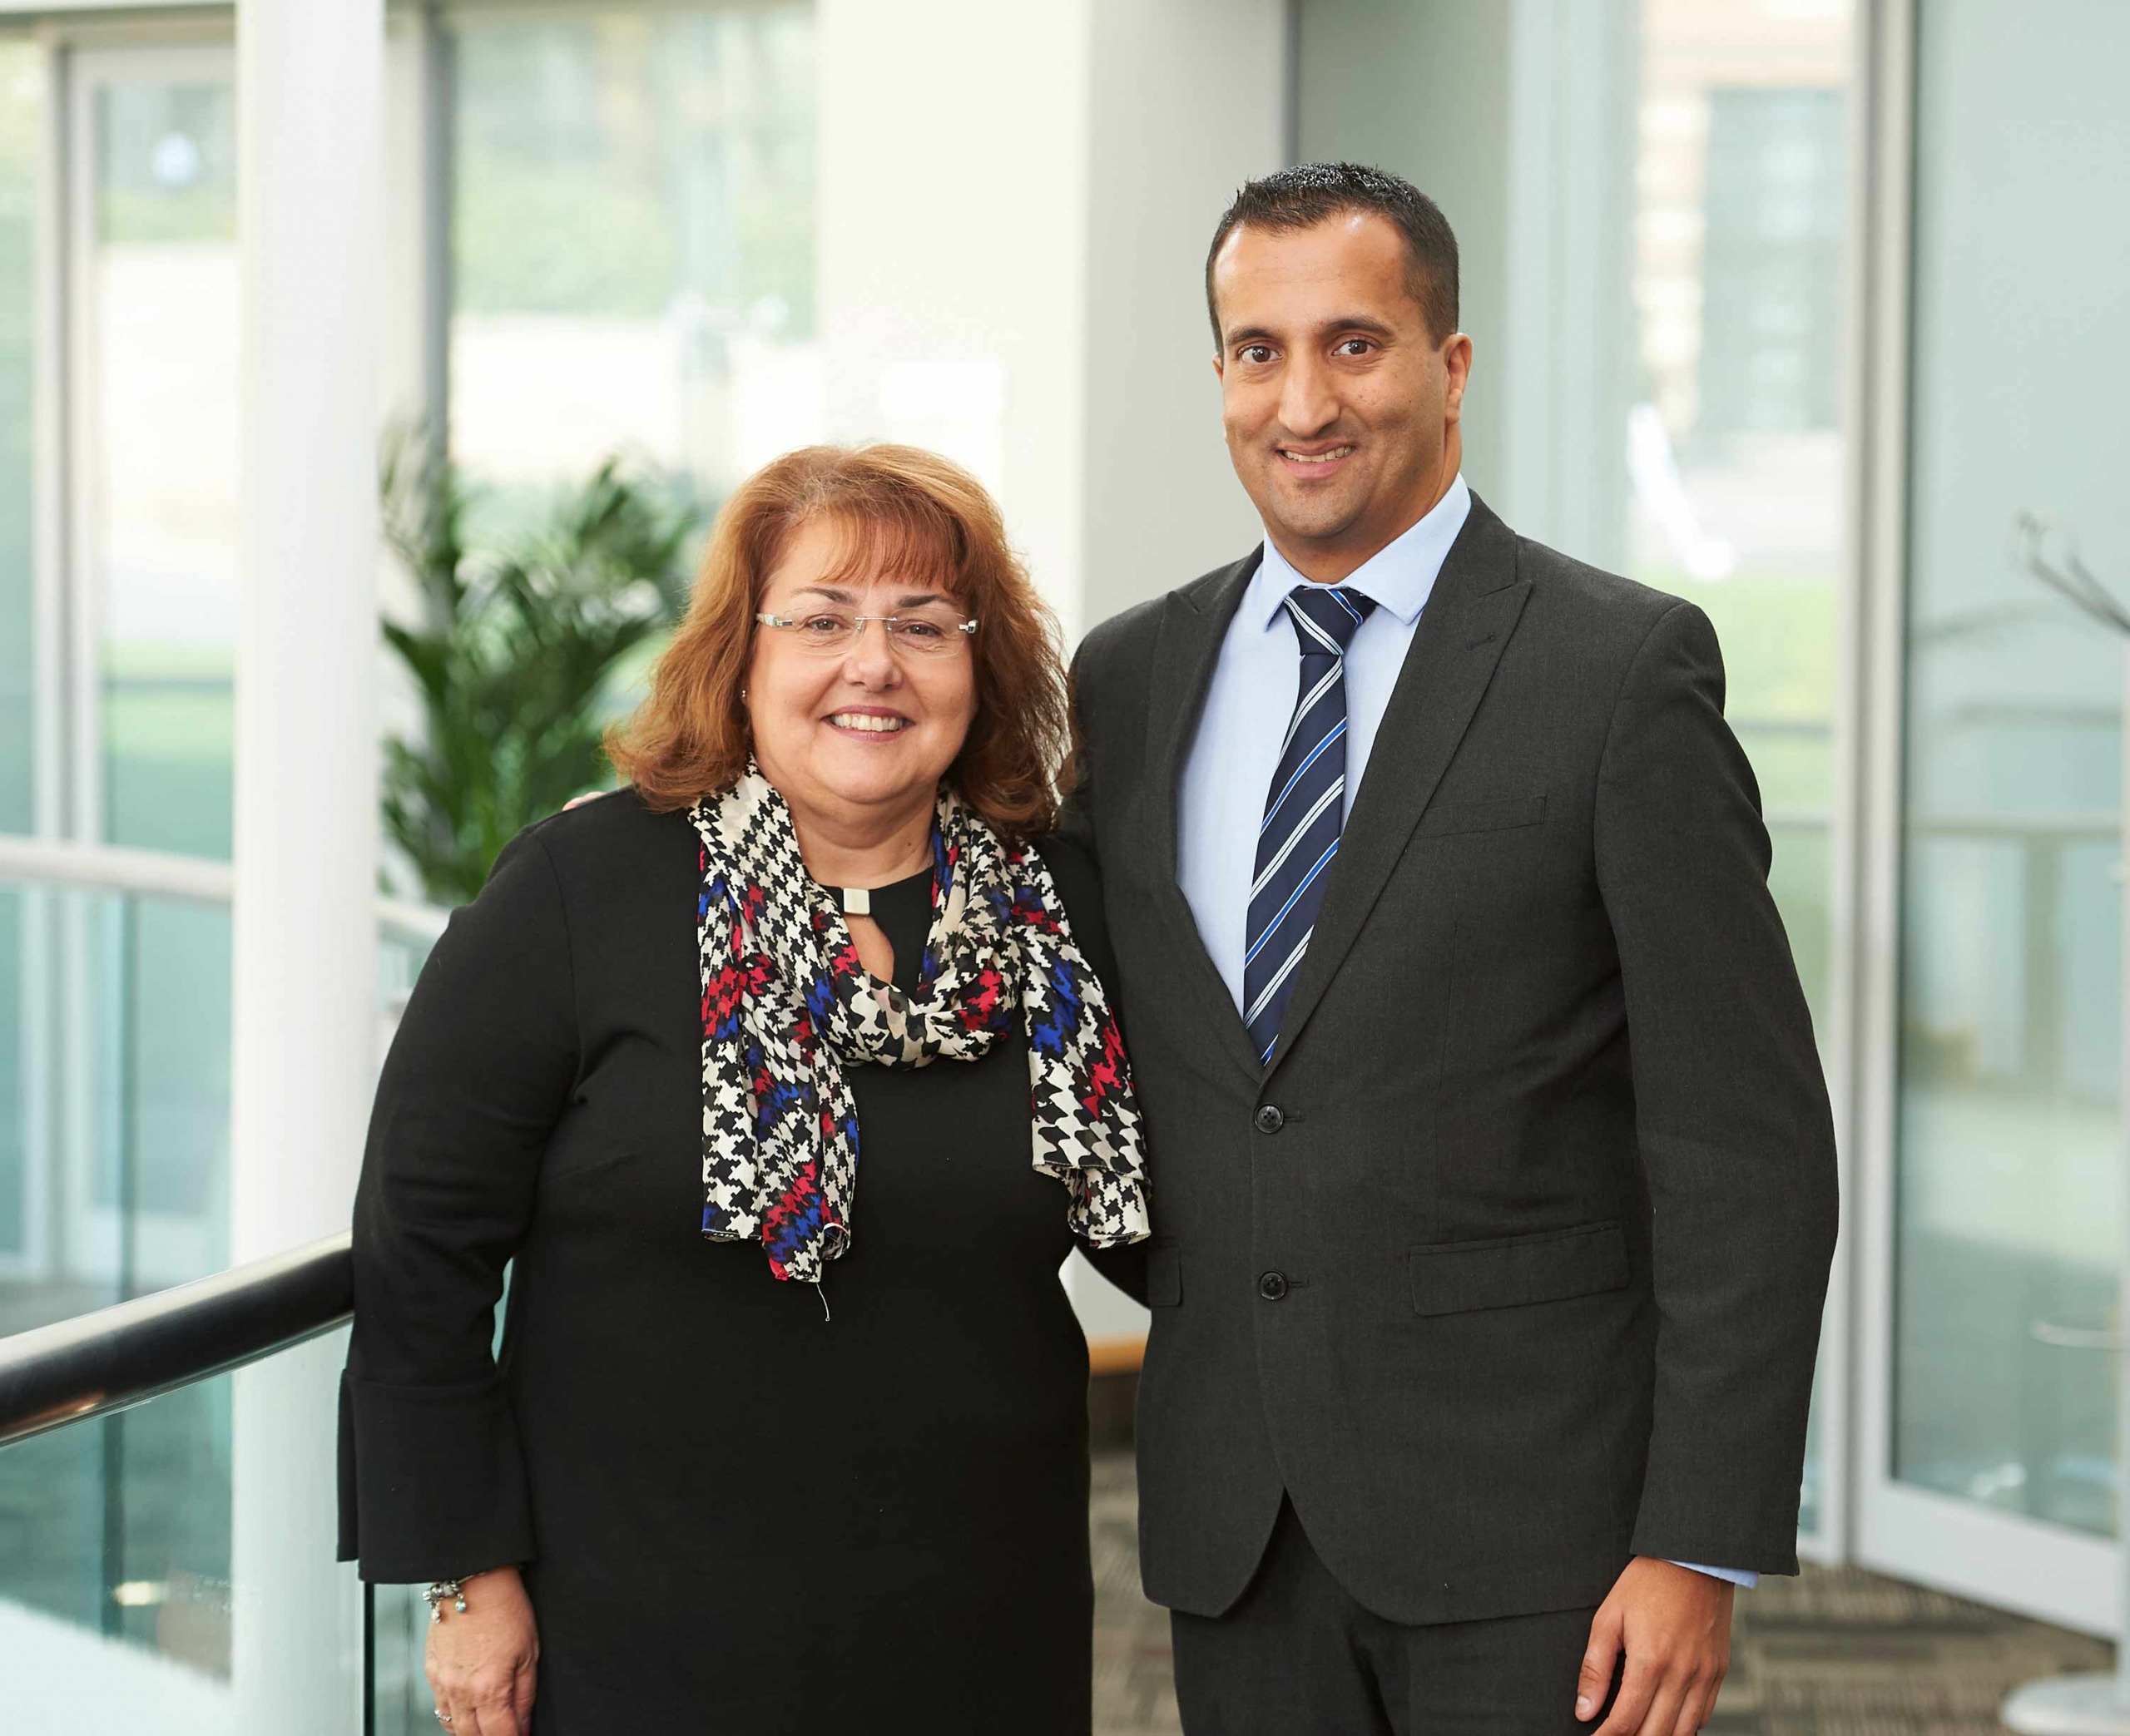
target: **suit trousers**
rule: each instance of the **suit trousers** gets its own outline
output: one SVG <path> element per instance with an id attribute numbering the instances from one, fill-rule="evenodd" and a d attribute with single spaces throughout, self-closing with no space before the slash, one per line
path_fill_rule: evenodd
<path id="1" fill-rule="evenodd" d="M 1406 1626 L 1373 1614 L 1346 1592 L 1316 1555 L 1290 1502 L 1285 1501 L 1264 1557 L 1244 1597 L 1218 1618 L 1172 1612 L 1176 1687 L 1185 1736 L 1560 1736 L 1598 1728 L 1573 1716 L 1577 1679 L 1596 1608 L 1456 1623 Z"/>

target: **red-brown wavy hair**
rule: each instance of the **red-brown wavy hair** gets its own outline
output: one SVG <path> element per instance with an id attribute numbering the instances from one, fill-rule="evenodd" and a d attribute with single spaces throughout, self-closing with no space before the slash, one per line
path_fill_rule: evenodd
<path id="1" fill-rule="evenodd" d="M 1051 828 L 1073 744 L 1058 622 L 1008 545 L 998 507 L 975 477 L 946 458 L 914 447 L 883 443 L 850 448 L 820 444 L 786 453 L 755 472 L 728 501 L 717 518 L 683 621 L 656 667 L 647 697 L 633 715 L 607 733 L 610 760 L 655 811 L 675 811 L 732 784 L 744 771 L 752 743 L 742 699 L 763 590 L 789 539 L 802 525 L 826 517 L 849 531 L 842 569 L 830 583 L 891 576 L 946 591 L 979 622 L 973 638 L 978 703 L 968 733 L 946 777 L 964 800 L 1004 836 L 1021 838 Z"/>

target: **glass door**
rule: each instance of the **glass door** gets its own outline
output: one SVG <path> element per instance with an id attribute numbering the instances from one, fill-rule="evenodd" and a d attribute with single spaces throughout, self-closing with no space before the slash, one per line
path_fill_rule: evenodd
<path id="1" fill-rule="evenodd" d="M 1875 1260 L 1887 1262 L 1875 1422 L 1865 1442 L 1862 1552 L 1876 1565 L 2097 1631 L 2116 1619 L 2112 1541 L 2121 1535 L 2123 1467 L 2115 1462 L 2115 1359 L 2095 1348 L 2114 1316 L 2123 1189 L 2120 1019 L 2122 647 L 2028 571 L 2021 524 L 2046 521 L 2048 559 L 2079 558 L 2130 595 L 2130 342 L 2120 315 L 2120 286 L 2130 275 L 2130 124 L 2115 71 L 2130 60 L 2130 11 L 2111 0 L 1921 0 L 1915 9 L 1914 156 L 1896 1036 L 1890 1173 Z"/>

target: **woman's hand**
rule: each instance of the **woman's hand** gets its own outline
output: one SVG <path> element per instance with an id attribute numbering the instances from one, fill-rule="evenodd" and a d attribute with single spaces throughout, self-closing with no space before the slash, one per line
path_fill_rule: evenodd
<path id="1" fill-rule="evenodd" d="M 424 1669 L 440 1720 L 454 1736 L 529 1736 L 535 1690 L 538 1645 L 534 1615 L 517 1566 L 509 1565 L 463 1580 L 465 1613 L 446 1603 L 442 1622 L 428 1625 Z"/>

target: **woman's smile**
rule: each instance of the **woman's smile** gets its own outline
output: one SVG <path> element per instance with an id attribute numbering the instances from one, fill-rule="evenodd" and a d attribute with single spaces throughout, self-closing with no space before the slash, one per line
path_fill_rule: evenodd
<path id="1" fill-rule="evenodd" d="M 869 742 L 886 742 L 911 727 L 910 720 L 901 713 L 878 708 L 860 706 L 841 709 L 828 716 L 825 721 L 839 734 Z"/>

